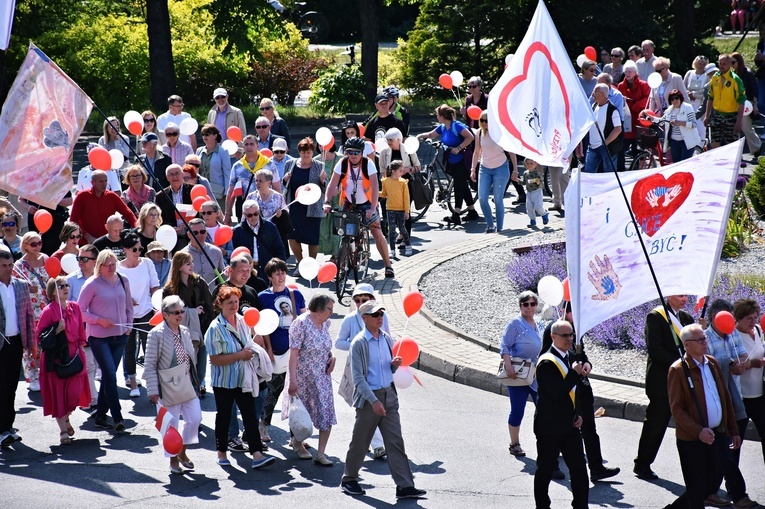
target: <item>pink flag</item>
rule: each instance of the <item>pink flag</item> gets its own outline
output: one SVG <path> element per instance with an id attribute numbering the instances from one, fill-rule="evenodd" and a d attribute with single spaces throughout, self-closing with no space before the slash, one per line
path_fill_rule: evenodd
<path id="1" fill-rule="evenodd" d="M 35 46 L 31 44 L 26 58 L 10 90 L 0 116 L 0 189 L 51 208 L 55 207 L 73 185 L 71 161 L 75 143 L 84 127 L 92 108 L 92 101 L 63 71 Z"/>
<path id="2" fill-rule="evenodd" d="M 530 158 L 543 165 L 565 166 L 567 158 L 587 132 L 593 120 L 592 109 L 544 3 L 540 0 L 527 32 L 513 57 L 499 81 L 490 92 L 488 106 L 489 131 L 491 138 L 507 151 Z"/>

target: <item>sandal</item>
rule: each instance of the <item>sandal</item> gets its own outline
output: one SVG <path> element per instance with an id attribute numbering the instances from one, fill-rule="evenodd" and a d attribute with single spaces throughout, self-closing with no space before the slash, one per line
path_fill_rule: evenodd
<path id="1" fill-rule="evenodd" d="M 71 425 L 69 420 L 67 417 L 66 423 L 67 429 L 67 433 L 70 437 L 74 435 L 75 433 L 75 431 Z"/>
<path id="2" fill-rule="evenodd" d="M 60 435 L 60 444 L 63 445 L 68 445 L 72 443 L 73 439 L 69 436 L 68 432 L 61 432 Z"/>
<path id="3" fill-rule="evenodd" d="M 526 454 L 521 447 L 519 443 L 514 443 L 516 444 L 510 444 L 509 448 L 509 452 L 513 455 L 519 457 L 524 457 L 527 455 Z"/>
<path id="4" fill-rule="evenodd" d="M 393 267 L 386 267 L 385 270 L 385 277 L 388 278 L 393 278 L 394 276 L 394 272 L 392 268 Z"/>

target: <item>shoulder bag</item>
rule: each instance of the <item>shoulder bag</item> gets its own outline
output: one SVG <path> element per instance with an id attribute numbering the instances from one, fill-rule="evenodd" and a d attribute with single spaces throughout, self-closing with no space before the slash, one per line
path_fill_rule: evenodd
<path id="1" fill-rule="evenodd" d="M 54 364 L 56 373 L 58 377 L 63 379 L 75 376 L 81 373 L 84 369 L 84 365 L 78 351 L 74 356 L 65 363 Z"/>
<path id="2" fill-rule="evenodd" d="M 530 359 L 519 359 L 513 358 L 511 364 L 515 372 L 517 378 L 515 379 L 509 377 L 505 367 L 504 360 L 501 359 L 497 375 L 498 380 L 504 385 L 509 386 L 527 386 L 532 384 L 535 378 L 536 362 Z"/>
<path id="3" fill-rule="evenodd" d="M 160 397 L 164 406 L 169 407 L 190 401 L 197 397 L 197 396 L 191 376 L 186 371 L 186 365 L 178 363 L 177 357 L 173 344 L 173 361 L 175 365 L 169 368 L 158 370 L 158 374 L 160 389 Z M 168 331 L 163 331 L 163 341 L 165 335 Z M 194 363 L 190 363 L 192 367 Z"/>

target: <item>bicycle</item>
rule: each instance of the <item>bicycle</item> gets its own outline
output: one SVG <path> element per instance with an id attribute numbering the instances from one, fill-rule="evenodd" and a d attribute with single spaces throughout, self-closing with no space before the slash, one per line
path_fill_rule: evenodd
<path id="1" fill-rule="evenodd" d="M 364 220 L 364 212 L 338 210 L 334 209 L 332 213 L 333 223 L 333 233 L 341 237 L 339 254 L 337 258 L 337 273 L 335 278 L 336 292 L 337 297 L 341 300 L 345 293 L 350 290 L 348 282 L 352 270 L 355 284 L 367 277 L 370 255 L 370 231 Z"/>
<path id="2" fill-rule="evenodd" d="M 636 131 L 638 150 L 630 166 L 630 171 L 648 169 L 668 165 L 672 163 L 671 158 L 669 153 L 665 153 L 663 149 L 663 134 L 660 128 L 660 123 L 669 123 L 668 120 L 653 121 L 649 119 L 640 119 Z"/>
<path id="3" fill-rule="evenodd" d="M 455 211 L 454 204 L 454 179 L 445 171 L 445 154 L 448 148 L 439 141 L 427 139 L 420 143 L 418 154 L 422 167 L 421 172 L 424 176 L 424 184 L 429 187 L 434 197 L 434 201 L 444 209 L 448 209 L 453 215 Z M 410 210 L 410 217 L 413 223 L 421 218 L 430 205 L 418 210 L 414 208 L 412 203 Z M 470 186 L 466 188 L 477 203 L 477 195 Z M 464 207 L 461 211 L 463 215 L 468 209 Z"/>

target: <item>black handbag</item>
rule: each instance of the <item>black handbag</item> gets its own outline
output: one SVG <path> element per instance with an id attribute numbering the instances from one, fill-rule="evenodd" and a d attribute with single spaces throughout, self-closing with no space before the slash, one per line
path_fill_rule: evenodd
<path id="1" fill-rule="evenodd" d="M 51 351 L 55 349 L 57 345 L 57 339 L 58 335 L 56 332 L 57 326 L 58 328 L 58 323 L 55 323 L 42 330 L 39 336 L 39 348 L 44 351 Z M 66 340 L 63 342 L 66 343 Z M 64 334 L 62 330 L 62 334 Z"/>
<path id="2" fill-rule="evenodd" d="M 78 352 L 70 359 L 65 363 L 55 364 L 55 369 L 56 373 L 59 378 L 69 378 L 77 375 L 83 371 L 84 365 Z"/>
<path id="3" fill-rule="evenodd" d="M 425 185 L 425 176 L 418 172 L 410 174 L 411 178 L 409 181 L 409 188 L 410 196 L 415 204 L 415 209 L 421 209 L 432 203 L 433 199 L 432 191 L 430 187 Z"/>

